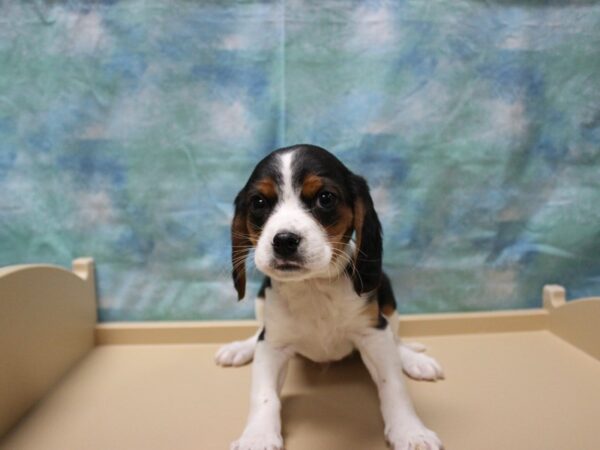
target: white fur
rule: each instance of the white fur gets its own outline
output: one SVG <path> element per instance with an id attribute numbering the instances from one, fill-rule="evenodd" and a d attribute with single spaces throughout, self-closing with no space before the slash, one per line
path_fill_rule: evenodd
<path id="1" fill-rule="evenodd" d="M 336 288 L 342 280 L 338 279 L 328 287 L 329 280 L 318 279 L 308 285 L 315 289 L 323 285 L 326 289 L 323 295 L 318 295 L 304 304 L 292 301 L 296 314 L 290 318 L 286 312 L 289 308 L 280 306 L 284 304 L 276 298 L 271 301 L 277 306 L 271 308 L 271 315 L 277 316 L 283 313 L 283 317 L 273 317 L 270 329 L 275 328 L 274 335 L 279 336 L 282 343 L 293 341 L 290 337 L 296 335 L 296 328 L 302 328 L 301 334 L 311 337 L 304 344 L 305 349 L 297 352 L 317 361 L 339 359 L 346 355 L 348 348 L 347 338 L 348 332 L 330 323 L 336 317 L 339 323 L 350 322 L 353 315 L 357 322 L 348 328 L 361 330 L 365 318 L 359 316 L 363 309 L 362 302 L 349 301 L 351 294 L 346 297 L 338 295 Z M 397 335 L 398 325 L 398 314 L 394 313 L 388 318 L 389 326 L 395 337 L 404 373 L 415 380 L 434 381 L 444 379 L 443 371 L 437 360 L 424 353 L 427 347 L 417 342 L 402 343 Z M 239 366 L 247 364 L 253 359 L 258 338 L 262 327 L 248 339 L 232 342 L 219 348 L 215 356 L 216 364 L 223 366 Z M 260 324 L 264 325 L 264 298 L 255 298 L 255 316 Z M 303 291 L 299 297 L 303 300 L 305 291 L 301 283 L 293 283 L 289 291 L 293 294 L 294 287 Z M 301 315 L 310 316 L 305 324 L 297 322 Z M 337 300 L 331 302 L 323 301 L 323 297 Z M 312 308 L 321 309 L 321 314 L 316 314 Z M 309 304 L 320 300 L 321 304 L 314 306 Z M 314 315 L 320 316 L 320 320 L 312 321 Z M 272 290 L 268 290 L 271 297 L 275 295 Z M 353 305 L 352 309 L 345 307 L 349 304 Z M 330 349 L 329 343 L 335 343 Z M 333 329 L 339 333 L 332 333 Z M 343 294 L 344 288 L 339 291 Z"/>
<path id="2" fill-rule="evenodd" d="M 235 341 L 225 345 L 221 346 L 215 355 L 215 361 L 218 365 L 225 366 L 240 366 L 249 363 L 253 358 L 258 337 L 262 329 L 259 326 L 259 329 L 254 335 L 247 339 L 239 341 Z M 255 300 L 255 316 L 257 320 L 261 325 L 264 324 L 264 298 L 257 297 Z"/>
<path id="3" fill-rule="evenodd" d="M 437 361 L 429 355 L 425 354 L 422 345 L 417 343 L 398 344 L 399 356 L 401 360 L 404 373 L 413 379 L 417 380 L 430 381 L 442 380 L 445 376 L 441 367 Z"/>
<path id="4" fill-rule="evenodd" d="M 282 176 L 281 195 L 284 201 L 294 200 L 295 192 L 293 186 L 293 175 L 292 166 L 294 155 L 294 151 L 288 151 L 290 152 L 283 153 L 280 157 L 280 171 Z"/>
<path id="5" fill-rule="evenodd" d="M 259 342 L 256 346 L 255 360 L 252 369 L 252 380 L 250 410 L 246 426 L 240 438 L 231 444 L 231 450 L 279 450 L 283 448 L 283 441 L 281 436 L 280 401 L 280 394 L 287 368 L 287 364 L 293 353 L 290 349 L 273 347 L 267 340 Z"/>
<path id="6" fill-rule="evenodd" d="M 218 365 L 225 366 L 240 366 L 248 363 L 253 359 L 256 345 L 260 330 L 251 337 L 247 339 L 230 343 L 219 348 L 219 349 L 215 355 L 215 361 Z"/>
<path id="7" fill-rule="evenodd" d="M 333 279 L 313 279 L 297 282 L 284 282 L 272 280 L 273 289 L 267 290 L 267 299 L 265 303 L 265 320 L 267 324 L 268 339 L 276 346 L 290 346 L 298 353 L 314 361 L 321 362 L 338 360 L 350 354 L 354 349 L 351 336 L 370 326 L 370 318 L 364 313 L 367 303 L 356 295 L 351 284 L 346 276 Z"/>
<path id="8" fill-rule="evenodd" d="M 402 378 L 402 363 L 396 347 L 397 343 L 391 328 L 387 326 L 384 330 L 368 329 L 354 337 L 354 341 L 369 372 L 377 385 L 385 427 L 385 435 L 393 450 L 411 450 L 424 449 L 432 450 L 441 449 L 442 445 L 437 435 L 425 427 L 416 414 Z"/>
<path id="9" fill-rule="evenodd" d="M 425 354 L 426 348 L 423 344 L 416 342 L 402 343 L 398 335 L 399 319 L 397 312 L 394 312 L 388 319 L 389 325 L 395 338 L 404 373 L 415 380 L 434 381 L 444 379 L 444 374 L 442 369 L 438 362 L 433 358 Z"/>

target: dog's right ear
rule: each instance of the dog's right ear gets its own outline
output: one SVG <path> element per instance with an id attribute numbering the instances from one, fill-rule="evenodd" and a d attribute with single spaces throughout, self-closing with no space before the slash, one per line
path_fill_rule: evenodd
<path id="1" fill-rule="evenodd" d="M 232 260 L 232 275 L 235 288 L 238 294 L 238 301 L 244 297 L 246 285 L 246 261 L 251 245 L 247 225 L 247 208 L 245 204 L 245 191 L 243 190 L 238 193 L 234 202 L 235 210 L 231 226 Z"/>

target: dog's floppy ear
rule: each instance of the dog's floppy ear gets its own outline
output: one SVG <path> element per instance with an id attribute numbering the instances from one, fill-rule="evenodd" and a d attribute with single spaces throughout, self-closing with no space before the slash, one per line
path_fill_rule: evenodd
<path id="1" fill-rule="evenodd" d="M 236 197 L 234 204 L 235 210 L 231 226 L 232 260 L 232 275 L 235 288 L 238 294 L 238 300 L 240 300 L 245 296 L 246 280 L 246 261 L 251 245 L 247 225 L 246 209 L 244 202 L 245 193 L 243 189 Z"/>
<path id="2" fill-rule="evenodd" d="M 356 244 L 354 259 L 354 265 L 352 273 L 354 289 L 359 294 L 370 292 L 374 290 L 379 286 L 382 274 L 382 229 L 376 213 L 366 180 L 360 176 L 352 175 L 352 184 L 355 197 L 354 204 L 354 225 Z"/>

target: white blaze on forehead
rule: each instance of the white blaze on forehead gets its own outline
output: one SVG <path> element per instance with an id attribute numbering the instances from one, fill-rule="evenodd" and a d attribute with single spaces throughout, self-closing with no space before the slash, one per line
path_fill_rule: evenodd
<path id="1" fill-rule="evenodd" d="M 299 195 L 293 184 L 293 170 L 292 166 L 294 161 L 295 151 L 291 150 L 279 155 L 279 171 L 281 175 L 279 190 L 279 198 L 274 211 L 264 228 L 264 232 L 273 230 L 274 233 L 285 232 L 292 232 L 297 233 L 304 237 L 303 234 L 308 233 L 310 229 L 315 227 L 315 223 L 305 210 L 300 202 Z"/>
<path id="2" fill-rule="evenodd" d="M 292 166 L 294 151 L 284 152 L 279 158 L 280 160 L 280 167 L 282 176 L 281 197 L 281 201 L 291 201 L 294 197 L 294 193 L 292 175 Z"/>

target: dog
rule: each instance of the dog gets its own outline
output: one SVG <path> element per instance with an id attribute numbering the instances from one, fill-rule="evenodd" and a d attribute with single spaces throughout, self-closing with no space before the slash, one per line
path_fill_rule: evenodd
<path id="1" fill-rule="evenodd" d="M 240 300 L 245 297 L 246 279 L 245 261 L 253 248 L 255 265 L 265 276 L 255 304 L 257 318 L 261 325 L 257 333 L 247 340 L 234 342 L 220 348 L 215 355 L 216 364 L 227 366 L 239 366 L 253 360 L 250 411 L 246 426 L 240 438 L 231 444 L 231 450 L 278 450 L 284 448 L 281 434 L 280 395 L 289 359 L 296 353 L 316 362 L 338 361 L 357 350 L 377 387 L 385 426 L 385 438 L 394 450 L 439 450 L 443 447 L 436 434 L 425 427 L 416 414 L 403 381 L 402 372 L 415 379 L 435 381 L 444 377 L 438 361 L 425 354 L 423 345 L 401 343 L 397 335 L 398 319 L 395 300 L 389 278 L 382 272 L 382 229 L 365 179 L 351 172 L 340 160 L 323 148 L 304 144 L 275 150 L 258 163 L 246 184 L 234 200 L 235 211 L 231 226 L 233 281 Z"/>

